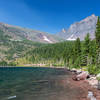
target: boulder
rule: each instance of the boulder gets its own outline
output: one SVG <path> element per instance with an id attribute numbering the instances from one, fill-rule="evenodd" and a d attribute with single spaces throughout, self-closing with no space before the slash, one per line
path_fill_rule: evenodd
<path id="1" fill-rule="evenodd" d="M 98 73 L 96 77 L 99 78 L 100 78 L 100 72 L 99 75 Z"/>
<path id="2" fill-rule="evenodd" d="M 100 91 L 100 72 L 96 77 L 98 80 L 98 88 Z"/>
<path id="3" fill-rule="evenodd" d="M 78 69 L 73 68 L 72 67 L 71 72 L 75 72 L 76 74 L 77 70 Z"/>
<path id="4" fill-rule="evenodd" d="M 81 70 L 77 70 L 76 73 L 77 74 L 81 74 L 83 72 Z"/>
<path id="5" fill-rule="evenodd" d="M 87 71 L 85 71 L 77 75 L 76 76 L 74 79 L 75 80 L 79 80 L 77 81 L 81 80 L 85 80 L 89 75 Z"/>
<path id="6" fill-rule="evenodd" d="M 72 70 L 71 68 L 71 72 L 75 72 L 73 73 L 78 74 L 82 73 L 81 69 L 77 69 L 73 68 Z"/>
<path id="7" fill-rule="evenodd" d="M 100 79 L 98 82 L 98 88 L 100 91 Z"/>
<path id="8" fill-rule="evenodd" d="M 97 81 L 96 77 L 91 77 L 87 80 L 89 84 L 90 85 L 95 88 L 98 88 L 98 79 Z"/>

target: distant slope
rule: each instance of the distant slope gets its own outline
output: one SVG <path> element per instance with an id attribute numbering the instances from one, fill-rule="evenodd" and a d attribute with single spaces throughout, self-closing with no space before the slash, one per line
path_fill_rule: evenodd
<path id="1" fill-rule="evenodd" d="M 5 34 L 11 37 L 11 40 L 16 41 L 21 41 L 25 39 L 37 42 L 46 43 L 52 43 L 59 42 L 61 39 L 59 37 L 49 34 L 45 32 L 42 32 L 30 29 L 18 27 L 18 26 L 9 25 L 4 23 L 0 23 L 0 30 L 4 32 L 4 34 Z"/>
<path id="2" fill-rule="evenodd" d="M 97 20 L 97 16 L 95 16 L 94 14 L 86 18 L 79 22 L 77 22 L 73 24 L 68 28 L 70 29 L 65 30 L 67 29 L 61 29 L 63 30 L 56 35 L 63 37 L 61 38 L 63 38 L 67 40 L 77 40 L 75 39 L 79 37 L 81 39 L 79 40 L 84 40 L 84 36 L 85 37 L 87 33 L 90 33 L 91 38 L 93 39 L 95 36 L 94 35 L 96 27 Z"/>
<path id="3" fill-rule="evenodd" d="M 17 58 L 19 58 L 23 55 L 29 50 L 33 49 L 37 47 L 39 47 L 43 45 L 45 45 L 40 43 L 30 41 L 30 40 L 16 41 L 12 41 L 12 38 L 8 35 L 4 33 L 4 32 L 0 30 L 0 61 L 6 60 L 4 61 L 10 62 L 16 59 Z"/>

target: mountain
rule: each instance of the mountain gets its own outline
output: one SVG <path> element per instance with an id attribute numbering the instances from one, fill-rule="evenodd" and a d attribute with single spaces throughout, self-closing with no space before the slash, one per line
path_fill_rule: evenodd
<path id="1" fill-rule="evenodd" d="M 5 61 L 8 63 L 12 62 L 16 59 L 22 57 L 24 54 L 32 49 L 32 50 L 36 48 L 43 46 L 41 45 L 47 45 L 45 44 L 59 42 L 61 39 L 59 37 L 49 34 L 45 32 L 42 32 L 30 29 L 18 27 L 18 26 L 9 25 L 4 23 L 0 23 L 0 62 Z"/>
<path id="2" fill-rule="evenodd" d="M 84 36 L 85 37 L 87 33 L 90 33 L 90 37 L 93 39 L 95 37 L 94 35 L 96 28 L 97 18 L 98 17 L 94 15 L 94 14 L 86 18 L 79 22 L 77 22 L 73 24 L 68 28 L 70 29 L 62 29 L 62 31 L 58 33 L 58 37 L 59 36 L 67 40 L 77 40 L 75 39 L 79 37 L 81 39 L 79 40 L 84 40 Z"/>
<path id="3" fill-rule="evenodd" d="M 27 40 L 36 41 L 34 42 L 48 43 L 54 43 L 60 41 L 60 38 L 56 36 L 49 34 L 45 32 L 42 32 L 30 29 L 26 28 L 22 28 L 17 26 L 9 25 L 4 23 L 0 23 L 0 30 L 3 31 L 4 34 L 9 36 L 10 38 L 10 40 L 15 41 L 22 41 L 26 39 Z"/>

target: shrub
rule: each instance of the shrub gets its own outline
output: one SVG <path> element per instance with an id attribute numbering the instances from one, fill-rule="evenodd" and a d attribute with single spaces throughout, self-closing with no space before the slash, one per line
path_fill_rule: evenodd
<path id="1" fill-rule="evenodd" d="M 96 75 L 100 72 L 100 68 L 99 70 L 96 66 L 92 65 L 89 65 L 88 67 L 88 71 L 90 74 L 94 74 Z"/>

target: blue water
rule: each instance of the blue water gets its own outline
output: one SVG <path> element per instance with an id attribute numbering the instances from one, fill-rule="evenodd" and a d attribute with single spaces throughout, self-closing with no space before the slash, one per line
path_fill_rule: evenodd
<path id="1" fill-rule="evenodd" d="M 69 91 L 70 91 L 69 87 L 66 83 L 67 81 L 67 77 L 70 77 L 71 74 L 65 69 L 48 68 L 28 67 L 1 67 L 0 70 L 0 100 L 67 100 L 67 97 L 70 100 L 71 100 L 71 96 L 69 96 Z"/>

